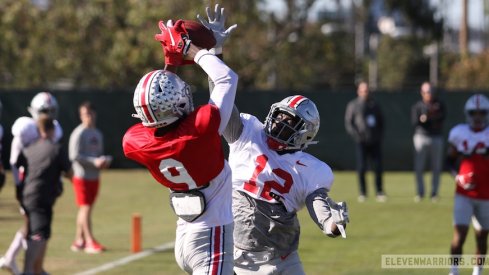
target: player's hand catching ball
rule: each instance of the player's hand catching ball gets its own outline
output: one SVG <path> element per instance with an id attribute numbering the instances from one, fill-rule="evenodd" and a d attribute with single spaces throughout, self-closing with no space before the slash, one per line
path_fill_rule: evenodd
<path id="1" fill-rule="evenodd" d="M 184 55 L 186 55 L 190 46 L 191 41 L 189 38 L 187 30 L 185 28 L 183 20 L 177 20 L 173 26 L 173 21 L 168 20 L 166 25 L 163 21 L 159 21 L 159 26 L 161 33 L 155 35 L 155 39 L 161 42 L 164 51 L 165 59 L 165 63 L 168 65 L 174 65 L 176 66 L 184 64 Z"/>
<path id="2" fill-rule="evenodd" d="M 211 12 L 209 7 L 206 7 L 206 11 L 208 19 L 206 20 L 201 17 L 198 13 L 197 16 L 198 20 L 206 27 L 213 32 L 214 37 L 216 41 L 214 48 L 216 54 L 220 54 L 222 51 L 222 47 L 225 40 L 229 37 L 231 33 L 238 26 L 235 24 L 226 29 L 225 26 L 226 14 L 225 16 L 224 8 L 220 8 L 219 4 L 215 5 L 214 13 Z"/>

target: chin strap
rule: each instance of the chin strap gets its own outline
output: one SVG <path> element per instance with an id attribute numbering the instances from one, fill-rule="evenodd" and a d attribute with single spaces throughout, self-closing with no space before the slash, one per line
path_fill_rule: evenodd
<path id="1" fill-rule="evenodd" d="M 267 144 L 269 147 L 271 149 L 275 151 L 280 151 L 285 149 L 286 147 L 286 145 L 270 137 L 267 137 Z"/>

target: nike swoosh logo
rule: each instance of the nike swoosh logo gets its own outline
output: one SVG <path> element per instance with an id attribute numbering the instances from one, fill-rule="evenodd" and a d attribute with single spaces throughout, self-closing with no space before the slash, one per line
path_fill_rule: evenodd
<path id="1" fill-rule="evenodd" d="M 307 167 L 308 166 L 300 162 L 300 160 L 298 160 L 297 159 L 296 164 L 299 165 Z"/>
<path id="2" fill-rule="evenodd" d="M 281 260 L 285 260 L 290 254 L 290 253 L 287 254 L 283 256 L 280 256 Z"/>

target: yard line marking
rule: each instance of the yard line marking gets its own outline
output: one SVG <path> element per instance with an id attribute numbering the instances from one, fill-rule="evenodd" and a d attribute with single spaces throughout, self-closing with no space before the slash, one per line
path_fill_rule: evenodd
<path id="1" fill-rule="evenodd" d="M 133 255 L 128 256 L 112 262 L 107 263 L 103 265 L 74 275 L 91 275 L 96 274 L 100 272 L 109 270 L 119 266 L 124 265 L 136 260 L 140 259 L 158 252 L 162 252 L 167 251 L 174 248 L 174 242 L 169 242 L 156 247 L 151 248 L 138 253 Z"/>

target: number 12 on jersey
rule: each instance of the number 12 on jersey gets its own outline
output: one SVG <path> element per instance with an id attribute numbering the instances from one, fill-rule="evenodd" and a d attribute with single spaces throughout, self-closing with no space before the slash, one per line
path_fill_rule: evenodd
<path id="1" fill-rule="evenodd" d="M 270 196 L 270 192 L 272 189 L 280 194 L 285 194 L 289 192 L 292 186 L 293 182 L 292 176 L 286 171 L 280 168 L 272 169 L 272 174 L 278 177 L 284 181 L 283 185 L 272 179 L 264 181 L 258 181 L 258 176 L 262 173 L 265 168 L 268 161 L 268 157 L 264 154 L 257 157 L 255 161 L 257 165 L 250 179 L 244 183 L 243 189 L 247 191 L 256 195 L 268 201 L 272 201 L 274 199 Z M 261 193 L 259 194 L 260 189 L 262 189 Z"/>

